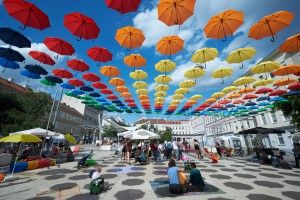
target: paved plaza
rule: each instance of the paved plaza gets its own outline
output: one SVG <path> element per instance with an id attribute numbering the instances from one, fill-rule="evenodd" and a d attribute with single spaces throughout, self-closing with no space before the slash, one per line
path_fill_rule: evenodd
<path id="1" fill-rule="evenodd" d="M 267 165 L 262 165 L 252 162 L 248 162 L 243 158 L 226 158 L 215 164 L 211 163 L 211 160 L 207 158 L 195 161 L 203 176 L 208 187 L 203 193 L 188 193 L 181 196 L 169 194 L 166 182 L 167 178 L 166 171 L 168 161 L 166 160 L 151 163 L 147 165 L 142 165 L 136 164 L 128 165 L 118 157 L 114 156 L 112 151 L 94 151 L 95 154 L 93 158 L 102 166 L 102 177 L 105 178 L 106 186 L 112 186 L 112 188 L 98 195 L 90 195 L 88 174 L 92 167 L 79 170 L 75 167 L 78 161 L 62 164 L 60 168 L 56 167 L 47 168 L 24 172 L 16 174 L 20 179 L 10 182 L 0 182 L 0 199 L 41 199 L 46 200 L 59 199 L 59 195 L 63 199 L 122 199 L 126 200 L 145 199 L 199 199 L 219 200 L 236 199 L 278 200 L 281 199 L 299 199 L 300 195 L 299 187 L 300 185 L 300 169 L 295 169 L 291 170 L 275 168 Z M 183 167 L 182 161 L 178 161 L 177 166 Z M 194 154 L 188 154 L 191 158 L 195 160 Z M 86 152 L 82 152 L 77 158 L 78 159 Z"/>

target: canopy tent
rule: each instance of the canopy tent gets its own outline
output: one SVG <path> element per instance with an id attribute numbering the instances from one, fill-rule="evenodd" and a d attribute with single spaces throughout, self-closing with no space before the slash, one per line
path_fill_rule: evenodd
<path id="1" fill-rule="evenodd" d="M 160 137 L 159 135 L 149 131 L 142 129 L 138 129 L 140 130 L 134 131 L 124 136 L 126 138 L 134 140 L 138 140 L 155 139 L 159 139 Z"/>
<path id="2" fill-rule="evenodd" d="M 259 133 L 264 134 L 271 134 L 275 133 L 273 134 L 280 133 L 285 133 L 285 131 L 284 130 L 276 129 L 268 128 L 258 127 L 254 127 L 256 128 L 246 129 L 248 130 L 239 131 L 239 134 L 261 134 Z"/>
<path id="3" fill-rule="evenodd" d="M 300 140 L 300 132 L 298 132 L 291 135 L 291 136 L 293 140 Z"/>
<path id="4" fill-rule="evenodd" d="M 45 129 L 39 128 L 33 128 L 35 129 L 31 129 L 17 132 L 11 133 L 8 135 L 26 134 L 28 134 L 38 136 L 59 136 L 59 133 L 53 132 Z"/>

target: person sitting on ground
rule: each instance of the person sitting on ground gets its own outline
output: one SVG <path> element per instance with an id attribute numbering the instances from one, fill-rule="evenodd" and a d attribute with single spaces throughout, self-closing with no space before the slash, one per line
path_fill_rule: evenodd
<path id="1" fill-rule="evenodd" d="M 200 170 L 199 171 L 196 167 L 196 164 L 195 163 L 191 163 L 190 165 L 191 167 L 190 174 L 190 178 L 189 183 L 192 185 L 188 187 L 189 192 L 190 191 L 203 191 L 203 189 L 205 186 Z"/>
<path id="2" fill-rule="evenodd" d="M 184 172 L 184 170 L 177 167 L 174 159 L 171 159 L 168 164 L 167 175 L 168 175 L 169 183 L 169 191 L 174 194 L 178 194 L 183 193 L 186 191 L 185 185 L 180 185 L 178 176 L 178 172 Z"/>
<path id="3" fill-rule="evenodd" d="M 147 163 L 147 157 L 145 151 L 143 151 L 138 159 L 138 161 L 140 164 L 144 164 Z"/>
<path id="4" fill-rule="evenodd" d="M 135 152 L 135 162 L 134 163 L 140 162 L 139 161 L 139 159 L 141 155 L 141 147 L 138 147 Z"/>

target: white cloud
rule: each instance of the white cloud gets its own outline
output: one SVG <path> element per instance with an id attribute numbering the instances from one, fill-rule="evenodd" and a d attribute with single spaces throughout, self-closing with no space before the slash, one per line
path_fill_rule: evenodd
<path id="1" fill-rule="evenodd" d="M 172 82 L 171 80 L 170 85 L 176 85 L 176 86 L 181 82 L 187 79 L 183 76 L 184 72 L 191 68 L 192 68 L 196 65 L 191 61 L 187 62 L 183 64 L 176 67 L 176 68 L 170 75 L 172 78 Z"/>
<path id="2" fill-rule="evenodd" d="M 153 91 L 158 84 L 159 83 L 154 82 L 150 84 L 147 89 L 149 90 L 149 92 Z"/>
<path id="3" fill-rule="evenodd" d="M 183 55 L 179 55 L 175 57 L 174 60 L 175 61 L 180 61 L 183 57 Z"/>
<path id="4" fill-rule="evenodd" d="M 125 55 L 125 53 L 120 51 L 119 50 L 116 54 L 116 59 L 119 60 L 124 59 Z"/>

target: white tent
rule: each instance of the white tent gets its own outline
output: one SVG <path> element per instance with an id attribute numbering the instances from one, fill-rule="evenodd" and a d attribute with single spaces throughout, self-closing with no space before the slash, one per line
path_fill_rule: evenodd
<path id="1" fill-rule="evenodd" d="M 46 129 L 38 128 L 33 128 L 35 129 L 31 129 L 17 132 L 11 133 L 8 135 L 24 134 L 29 134 L 37 136 L 59 136 L 59 133 L 53 132 L 48 130 L 48 132 Z"/>
<path id="2" fill-rule="evenodd" d="M 292 136 L 292 139 L 295 140 L 300 140 L 300 132 L 296 132 L 298 133 L 294 133 Z"/>
<path id="3" fill-rule="evenodd" d="M 140 129 L 136 131 L 132 131 L 131 133 L 125 135 L 124 137 L 129 139 L 138 140 L 155 139 L 161 138 L 160 137 L 159 135 L 149 131 L 142 129 Z"/>

